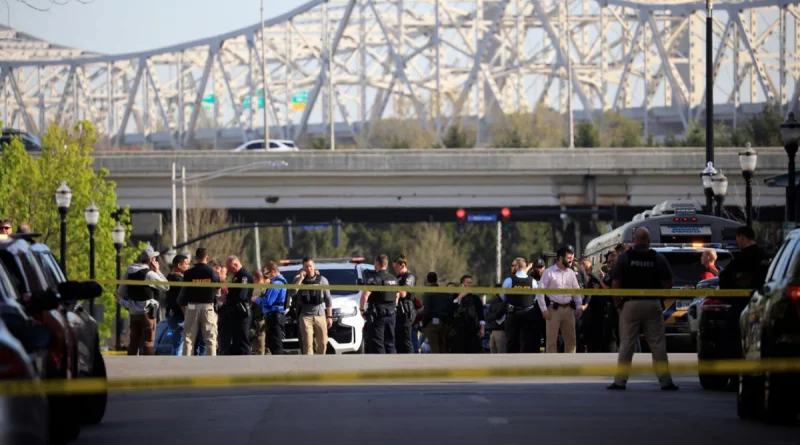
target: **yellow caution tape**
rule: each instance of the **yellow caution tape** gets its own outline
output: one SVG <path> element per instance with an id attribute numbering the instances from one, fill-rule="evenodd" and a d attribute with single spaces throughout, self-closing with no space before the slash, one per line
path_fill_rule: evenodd
<path id="1" fill-rule="evenodd" d="M 593 295 L 631 297 L 669 297 L 686 298 L 709 297 L 749 297 L 752 291 L 744 289 L 721 290 L 705 289 L 567 289 L 545 288 L 505 288 L 483 287 L 457 288 L 422 286 L 387 286 L 365 285 L 310 285 L 288 284 L 218 283 L 168 282 L 168 286 L 177 287 L 245 288 L 260 289 L 278 288 L 283 289 L 349 291 L 357 292 L 362 291 L 379 292 L 383 291 L 406 292 L 415 292 L 420 296 L 424 293 L 443 293 L 454 294 L 466 291 L 476 294 L 493 294 L 498 293 L 516 295 L 542 294 L 555 295 L 559 294 L 591 296 Z M 85 282 L 94 281 L 102 285 L 115 285 L 138 286 L 149 285 L 153 282 L 133 280 L 99 280 L 82 279 L 77 281 Z"/>
<path id="2" fill-rule="evenodd" d="M 324 373 L 225 375 L 194 376 L 124 379 L 109 379 L 91 378 L 66 380 L 26 381 L 8 381 L 0 383 L 0 395 L 15 396 L 46 394 L 70 394 L 112 391 L 153 390 L 159 389 L 222 388 L 328 383 L 363 383 L 379 381 L 439 380 L 558 376 L 613 376 L 621 372 L 631 375 L 653 374 L 668 371 L 673 375 L 688 374 L 747 374 L 787 372 L 800 372 L 800 359 L 766 359 L 762 360 L 735 360 L 703 361 L 692 363 L 671 363 L 662 362 L 645 365 L 577 365 L 564 364 L 552 366 L 444 369 L 408 369 L 372 371 L 348 371 Z"/>

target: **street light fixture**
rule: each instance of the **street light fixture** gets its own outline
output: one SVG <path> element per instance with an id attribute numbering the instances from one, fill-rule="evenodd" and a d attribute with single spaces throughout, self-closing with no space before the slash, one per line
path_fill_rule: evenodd
<path id="1" fill-rule="evenodd" d="M 717 175 L 712 178 L 712 189 L 716 203 L 716 216 L 721 217 L 722 213 L 723 205 L 727 191 L 728 185 L 728 179 L 720 170 Z"/>
<path id="2" fill-rule="evenodd" d="M 56 191 L 55 197 L 60 217 L 60 266 L 64 275 L 66 276 L 66 252 L 67 248 L 66 243 L 66 220 L 68 211 L 71 203 L 72 195 L 71 189 L 67 186 L 66 182 L 62 182 L 58 189 Z"/>
<path id="3" fill-rule="evenodd" d="M 96 278 L 95 269 L 95 233 L 99 219 L 99 210 L 93 201 L 84 211 L 85 220 L 90 237 L 89 241 L 90 243 L 89 259 L 90 263 L 90 279 L 94 280 Z M 94 317 L 94 297 L 90 301 L 89 311 L 90 315 Z"/>
<path id="4" fill-rule="evenodd" d="M 757 152 L 753 150 L 749 141 L 746 145 L 746 150 L 739 153 L 739 160 L 743 177 L 744 177 L 746 185 L 746 224 L 748 227 L 752 227 L 752 206 L 752 180 L 757 164 Z"/>
<path id="5" fill-rule="evenodd" d="M 712 180 L 713 176 L 717 174 L 717 170 L 713 167 L 713 162 L 707 162 L 706 168 L 701 171 L 702 184 L 706 198 L 706 213 L 710 215 L 713 210 L 713 203 L 712 199 L 713 197 Z"/>
<path id="6" fill-rule="evenodd" d="M 787 205 L 786 220 L 791 223 L 796 222 L 795 203 L 795 159 L 798 149 L 798 142 L 800 139 L 800 122 L 797 121 L 794 112 L 789 112 L 785 121 L 781 125 L 781 134 L 783 141 L 785 150 L 789 158 L 788 171 L 787 195 L 786 197 Z"/>
<path id="7" fill-rule="evenodd" d="M 121 280 L 121 260 L 122 258 L 121 253 L 124 246 L 126 232 L 123 226 L 118 221 L 116 226 L 112 230 L 112 238 L 116 252 L 116 279 Z M 119 302 L 117 300 L 116 305 L 115 328 L 115 350 L 121 350 L 121 307 Z"/>

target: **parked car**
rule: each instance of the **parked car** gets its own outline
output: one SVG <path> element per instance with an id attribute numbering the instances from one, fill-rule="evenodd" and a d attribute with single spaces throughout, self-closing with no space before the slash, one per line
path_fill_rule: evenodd
<path id="1" fill-rule="evenodd" d="M 718 360 L 741 359 L 742 353 L 740 345 L 739 316 L 747 300 L 739 297 L 701 297 L 693 300 L 688 312 L 693 342 L 695 344 L 699 361 L 707 360 L 711 361 Z M 702 387 L 707 390 L 721 390 L 738 381 L 738 375 L 708 374 L 700 374 L 699 379 Z M 719 277 L 714 277 L 698 282 L 697 289 L 719 289 Z"/>
<path id="2" fill-rule="evenodd" d="M 26 346 L 11 332 L 3 321 L 4 317 L 0 317 L 0 380 L 36 382 L 39 378 L 39 369 L 47 352 L 47 344 L 50 339 L 46 328 L 28 319 L 22 310 L 22 315 L 25 321 L 22 334 L 24 339 L 29 340 Z M 47 398 L 44 393 L 36 395 L 16 396 L 0 395 L 0 443 L 12 445 L 44 445 L 49 443 L 48 424 L 49 419 Z M 0 312 L 4 315 L 8 312 L 12 313 L 12 319 L 16 318 L 14 305 L 19 306 L 17 302 L 18 296 L 16 289 L 4 267 L 0 264 Z"/>
<path id="3" fill-rule="evenodd" d="M 258 139 L 249 141 L 233 149 L 234 152 L 297 152 L 299 149 L 293 140 L 282 140 L 270 139 L 269 148 L 265 148 L 265 143 L 264 139 Z"/>
<path id="4" fill-rule="evenodd" d="M 75 320 L 85 318 L 77 313 L 75 303 L 78 299 L 99 297 L 103 289 L 96 283 L 79 283 L 66 281 L 47 246 L 32 241 L 40 234 L 16 234 L 11 236 L 3 235 L 0 239 L 0 261 L 9 273 L 10 280 L 20 296 L 20 301 L 27 314 L 47 328 L 49 340 L 47 354 L 40 369 L 40 377 L 50 379 L 70 379 L 86 376 L 78 362 L 86 357 L 85 350 L 91 350 L 83 329 Z M 98 403 L 102 397 L 102 413 L 105 408 L 105 395 L 48 395 L 51 440 L 56 443 L 63 443 L 78 438 L 81 423 L 91 423 L 92 416 L 98 412 Z"/>
<path id="5" fill-rule="evenodd" d="M 771 263 L 763 287 L 754 291 L 739 318 L 741 344 L 745 360 L 800 358 L 800 228 L 789 233 Z M 759 417 L 770 423 L 787 423 L 795 420 L 800 409 L 800 373 L 768 372 L 764 373 L 740 374 L 737 398 L 737 411 L 740 418 L 747 419 Z"/>
<path id="6" fill-rule="evenodd" d="M 75 338 L 77 347 L 75 352 L 74 361 L 76 367 L 75 374 L 78 378 L 107 378 L 104 360 L 100 350 L 100 339 L 97 322 L 80 302 L 72 299 L 61 304 L 59 310 L 67 320 Z M 68 282 L 51 251 L 44 243 L 31 243 L 31 250 L 45 274 L 50 289 L 59 289 L 64 287 Z M 81 407 L 81 422 L 85 424 L 99 424 L 103 419 L 107 403 L 107 392 L 78 396 Z M 74 291 L 79 299 L 88 299 L 93 296 L 99 297 L 102 291 L 98 286 L 93 289 L 91 283 L 79 285 Z"/>
<path id="7" fill-rule="evenodd" d="M 3 129 L 2 134 L 0 137 L 0 152 L 2 152 L 6 144 L 11 144 L 13 137 L 19 137 L 28 152 L 42 152 L 42 143 L 37 137 L 28 133 L 13 129 Z"/>

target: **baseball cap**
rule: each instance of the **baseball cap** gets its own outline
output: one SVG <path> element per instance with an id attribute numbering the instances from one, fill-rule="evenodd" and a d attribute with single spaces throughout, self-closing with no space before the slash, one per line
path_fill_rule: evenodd
<path id="1" fill-rule="evenodd" d="M 534 262 L 534 267 L 543 267 L 546 265 L 544 260 L 540 258 L 537 258 Z"/>
<path id="2" fill-rule="evenodd" d="M 151 246 L 148 246 L 144 249 L 143 249 L 139 256 L 139 261 L 147 261 L 151 259 L 160 255 L 160 253 L 154 250 Z"/>

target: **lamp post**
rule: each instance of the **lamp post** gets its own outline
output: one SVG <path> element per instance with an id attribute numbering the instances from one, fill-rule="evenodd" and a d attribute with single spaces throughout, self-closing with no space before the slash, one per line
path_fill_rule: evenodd
<path id="1" fill-rule="evenodd" d="M 115 249 L 116 249 L 116 279 L 121 280 L 121 254 L 125 239 L 125 230 L 118 221 L 111 234 Z M 115 350 L 121 350 L 121 307 L 119 302 L 116 302 L 115 331 L 116 336 L 115 339 Z"/>
<path id="2" fill-rule="evenodd" d="M 710 215 L 713 213 L 713 200 L 712 202 L 713 195 L 712 180 L 713 176 L 717 174 L 717 170 L 713 167 L 713 162 L 707 162 L 706 168 L 701 171 L 702 184 L 706 198 L 706 213 Z"/>
<path id="3" fill-rule="evenodd" d="M 723 205 L 727 191 L 728 185 L 728 179 L 720 170 L 717 175 L 712 178 L 712 189 L 716 203 L 716 216 L 721 218 L 722 214 Z"/>
<path id="4" fill-rule="evenodd" d="M 67 248 L 66 241 L 66 220 L 71 201 L 72 195 L 71 189 L 67 186 L 66 182 L 62 182 L 58 189 L 57 188 L 55 197 L 60 217 L 60 266 L 64 275 L 66 276 L 66 252 Z"/>
<path id="5" fill-rule="evenodd" d="M 792 223 L 796 222 L 795 203 L 795 159 L 798 149 L 798 142 L 800 139 L 800 122 L 797 121 L 794 112 L 790 112 L 781 127 L 781 134 L 783 141 L 785 150 L 789 158 L 788 171 L 788 178 L 786 202 L 786 221 Z"/>
<path id="6" fill-rule="evenodd" d="M 744 177 L 746 186 L 746 204 L 745 208 L 746 214 L 746 225 L 752 228 L 752 180 L 757 164 L 757 152 L 753 150 L 749 141 L 746 145 L 746 150 L 739 153 L 739 160 L 743 177 Z"/>
<path id="7" fill-rule="evenodd" d="M 95 232 L 99 219 L 99 210 L 93 201 L 84 211 L 85 219 L 89 233 L 90 239 L 89 238 L 90 246 L 89 256 L 90 268 L 90 279 L 94 280 L 96 278 L 95 269 Z M 89 309 L 90 315 L 94 316 L 94 297 L 90 301 L 90 305 Z"/>

